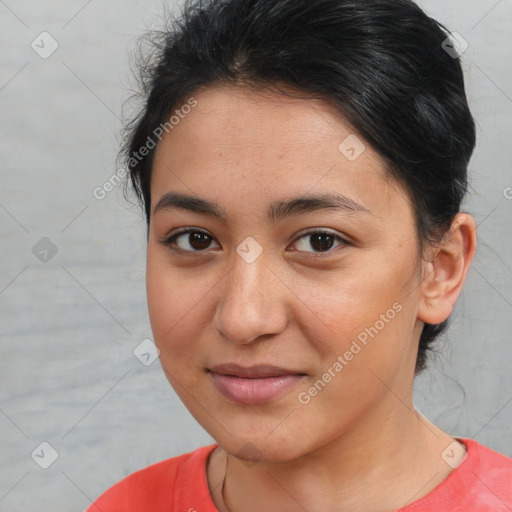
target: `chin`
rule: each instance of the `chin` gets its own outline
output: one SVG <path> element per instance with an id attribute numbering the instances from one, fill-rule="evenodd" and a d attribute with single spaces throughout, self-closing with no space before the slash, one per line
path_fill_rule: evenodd
<path id="1" fill-rule="evenodd" d="M 295 436 L 290 435 L 286 440 L 282 438 L 270 439 L 264 435 L 260 436 L 229 437 L 223 435 L 221 439 L 215 440 L 228 454 L 237 458 L 244 462 L 249 467 L 260 462 L 287 462 L 292 461 L 302 456 L 305 452 L 305 445 L 298 440 Z"/>

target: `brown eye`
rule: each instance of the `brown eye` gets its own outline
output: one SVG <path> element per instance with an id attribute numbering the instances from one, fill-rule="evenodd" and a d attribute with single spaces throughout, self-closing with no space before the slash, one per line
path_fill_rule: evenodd
<path id="1" fill-rule="evenodd" d="M 174 250 L 185 252 L 201 252 L 207 250 L 214 238 L 206 232 L 192 229 L 187 229 L 178 232 L 160 241 L 162 244 L 169 247 Z M 173 248 L 177 245 L 177 249 Z"/>
<path id="2" fill-rule="evenodd" d="M 346 241 L 336 234 L 326 231 L 315 230 L 302 235 L 296 240 L 299 241 L 305 240 L 300 245 L 298 250 L 306 252 L 320 253 L 327 252 L 335 252 L 331 250 L 337 240 L 339 242 L 336 247 L 349 244 Z M 312 251 L 307 249 L 312 247 Z"/>

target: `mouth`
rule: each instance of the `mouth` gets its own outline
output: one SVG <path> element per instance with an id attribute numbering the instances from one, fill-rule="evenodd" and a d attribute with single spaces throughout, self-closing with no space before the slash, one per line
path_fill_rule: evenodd
<path id="1" fill-rule="evenodd" d="M 306 377 L 306 373 L 267 365 L 244 367 L 230 363 L 206 368 L 217 390 L 227 399 L 238 404 L 255 405 L 269 402 L 282 396 Z"/>

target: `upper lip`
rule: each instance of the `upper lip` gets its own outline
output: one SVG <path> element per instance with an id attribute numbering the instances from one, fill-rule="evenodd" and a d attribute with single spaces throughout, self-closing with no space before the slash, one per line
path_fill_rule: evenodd
<path id="1" fill-rule="evenodd" d="M 233 363 L 224 364 L 218 365 L 208 368 L 209 371 L 215 373 L 243 378 L 261 378 L 276 377 L 286 375 L 305 375 L 304 373 L 297 371 L 284 369 L 279 367 L 268 365 L 260 365 L 248 367 L 244 367 Z"/>

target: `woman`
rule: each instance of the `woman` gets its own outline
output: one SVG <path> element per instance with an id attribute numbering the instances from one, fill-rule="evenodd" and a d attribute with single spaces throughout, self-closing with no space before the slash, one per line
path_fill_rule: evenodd
<path id="1" fill-rule="evenodd" d="M 472 216 L 459 210 L 467 187 L 467 166 L 475 145 L 475 126 L 467 104 L 460 62 L 443 27 L 408 0 L 230 0 L 187 3 L 181 21 L 167 33 L 157 57 L 145 68 L 147 100 L 142 111 L 129 127 L 125 156 L 132 183 L 145 211 L 148 231 L 147 290 L 150 319 L 163 370 L 182 401 L 217 443 L 145 468 L 111 487 L 90 507 L 89 511 L 352 511 L 512 511 L 512 460 L 470 439 L 456 438 L 440 430 L 413 408 L 413 377 L 425 367 L 429 346 L 445 328 L 476 251 L 476 225 Z"/>

